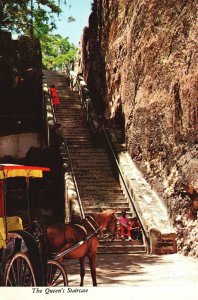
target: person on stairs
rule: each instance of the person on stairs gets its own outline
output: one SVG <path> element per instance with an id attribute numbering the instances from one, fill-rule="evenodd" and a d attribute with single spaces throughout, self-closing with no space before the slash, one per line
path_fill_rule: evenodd
<path id="1" fill-rule="evenodd" d="M 132 218 L 130 222 L 131 232 L 131 236 L 133 240 L 139 240 L 143 242 L 143 238 L 142 234 L 141 225 L 137 217 L 136 216 Z"/>
<path id="2" fill-rule="evenodd" d="M 126 235 L 128 241 L 132 240 L 131 237 L 131 228 L 130 221 L 126 214 L 126 211 L 124 210 L 123 209 L 121 217 L 118 219 L 119 227 L 119 231 L 121 239 L 124 240 L 125 238 Z"/>
<path id="3" fill-rule="evenodd" d="M 56 89 L 54 84 L 53 83 L 50 87 L 50 90 L 52 98 L 52 102 L 54 109 L 55 113 L 57 109 L 57 108 L 60 104 L 60 103 L 57 93 Z"/>

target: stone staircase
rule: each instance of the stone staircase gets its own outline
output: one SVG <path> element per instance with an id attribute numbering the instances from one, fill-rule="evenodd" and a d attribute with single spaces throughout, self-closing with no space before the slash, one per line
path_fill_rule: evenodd
<path id="1" fill-rule="evenodd" d="M 98 211 L 105 209 L 118 209 L 117 216 L 119 216 L 122 209 L 126 210 L 129 216 L 133 214 L 130 210 L 128 201 L 125 196 L 121 188 L 117 177 L 116 176 L 112 160 L 106 148 L 102 143 L 96 144 L 93 139 L 86 120 L 86 115 L 77 92 L 71 91 L 68 84 L 67 79 L 64 73 L 53 71 L 45 71 L 45 76 L 47 77 L 48 85 L 55 84 L 60 101 L 60 106 L 57 110 L 56 115 L 57 122 L 61 123 L 64 135 L 67 141 L 68 146 L 81 199 L 85 214 Z M 145 252 L 145 245 L 137 245 L 138 241 L 130 242 L 122 241 L 117 239 L 112 242 L 100 241 L 99 253 L 130 253 Z"/>
<path id="2" fill-rule="evenodd" d="M 144 253 L 146 252 L 145 248 L 145 244 L 144 246 L 141 241 L 135 241 L 129 242 L 125 241 L 121 241 L 117 239 L 112 242 L 101 240 L 99 244 L 98 253 L 103 254 L 114 254 L 112 253 L 120 254 L 124 254 L 128 253 L 129 254 Z"/>

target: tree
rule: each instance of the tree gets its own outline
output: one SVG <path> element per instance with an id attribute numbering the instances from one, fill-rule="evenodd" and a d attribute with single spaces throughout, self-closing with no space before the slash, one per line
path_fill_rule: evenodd
<path id="1" fill-rule="evenodd" d="M 46 36 L 41 39 L 42 56 L 43 66 L 47 69 L 61 69 L 63 63 L 74 60 L 77 51 L 76 47 L 72 44 L 71 45 L 68 38 L 64 38 L 60 35 L 58 34 L 54 35 L 50 34 L 48 35 L 44 35 Z"/>
<path id="2" fill-rule="evenodd" d="M 64 38 L 59 35 L 53 35 L 52 32 L 56 27 L 54 16 L 61 14 L 60 3 L 66 4 L 66 1 L 54 0 L 0 0 L 0 29 L 6 29 L 12 32 L 34 36 L 40 39 L 43 61 L 43 67 L 51 69 L 56 68 L 60 68 L 64 62 L 74 60 L 76 49 L 74 45 L 70 44 L 68 38 Z M 71 15 L 68 22 L 76 21 Z"/>
<path id="3" fill-rule="evenodd" d="M 34 26 L 34 35 L 40 39 L 42 53 L 42 57 L 43 67 L 47 69 L 60 69 L 62 66 L 62 64 L 68 61 L 73 61 L 75 58 L 77 50 L 75 46 L 69 42 L 69 37 L 64 38 L 58 34 L 52 34 L 53 30 L 55 27 L 55 23 L 51 22 L 50 24 L 48 17 L 42 12 L 37 11 L 37 13 L 35 14 L 33 26 Z"/>
<path id="4" fill-rule="evenodd" d="M 0 0 L 0 29 L 6 29 L 13 32 L 14 31 L 18 33 L 26 33 L 32 34 L 33 28 L 33 20 L 37 15 L 42 16 L 44 20 L 48 20 L 52 27 L 55 27 L 54 18 L 53 19 L 54 14 L 61 14 L 61 8 L 57 5 L 55 0 L 14 0 L 16 1 L 10 0 Z"/>

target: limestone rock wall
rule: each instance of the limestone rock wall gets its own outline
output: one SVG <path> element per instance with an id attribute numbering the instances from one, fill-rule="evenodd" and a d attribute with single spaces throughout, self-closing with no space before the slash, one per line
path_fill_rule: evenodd
<path id="1" fill-rule="evenodd" d="M 197 11 L 195 1 L 191 0 L 148 0 L 95 0 L 89 20 L 89 26 L 85 28 L 82 39 L 81 60 L 80 67 L 91 91 L 91 95 L 99 112 L 112 124 L 116 120 L 121 111 L 125 126 L 125 140 L 127 148 L 131 156 L 152 186 L 164 200 L 172 220 L 178 231 L 178 241 L 179 249 L 185 254 L 198 255 L 197 241 L 198 179 L 198 104 L 197 93 L 198 81 L 197 70 L 198 64 L 196 22 L 197 24 Z"/>

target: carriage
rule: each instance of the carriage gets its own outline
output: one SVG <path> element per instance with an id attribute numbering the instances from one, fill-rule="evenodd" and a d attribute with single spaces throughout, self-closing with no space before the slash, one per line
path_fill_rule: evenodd
<path id="1" fill-rule="evenodd" d="M 1 286 L 68 286 L 67 274 L 63 265 L 48 252 L 45 242 L 45 234 L 42 227 L 38 222 L 31 222 L 30 217 L 26 225 L 20 217 L 15 215 L 7 216 L 7 181 L 9 178 L 24 177 L 27 185 L 27 191 L 30 178 L 43 178 L 43 172 L 49 172 L 51 169 L 40 167 L 5 164 L 0 166 L 0 278 Z M 29 216 L 29 205 L 28 192 L 27 195 L 27 215 Z"/>
<path id="2" fill-rule="evenodd" d="M 103 214 L 96 214 L 95 219 L 90 216 L 82 220 L 82 224 L 55 224 L 47 227 L 36 220 L 31 221 L 30 212 L 30 204 L 28 192 L 30 178 L 42 178 L 44 172 L 50 172 L 49 168 L 30 166 L 5 164 L 1 164 L 0 167 L 0 285 L 10 287 L 23 286 L 27 287 L 34 286 L 68 286 L 68 280 L 66 271 L 62 262 L 63 258 L 70 259 L 79 259 L 80 265 L 81 286 L 82 286 L 85 273 L 84 266 L 85 255 L 89 257 L 93 285 L 97 285 L 96 280 L 96 255 L 98 244 L 98 235 L 104 228 L 109 230 L 113 235 L 116 235 L 117 229 L 117 221 L 113 211 L 108 211 Z M 14 206 L 11 214 L 7 212 L 7 182 L 9 178 L 24 178 L 26 183 L 26 189 L 27 215 L 24 219 L 14 214 Z"/>

